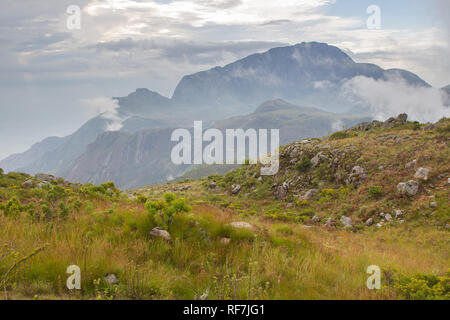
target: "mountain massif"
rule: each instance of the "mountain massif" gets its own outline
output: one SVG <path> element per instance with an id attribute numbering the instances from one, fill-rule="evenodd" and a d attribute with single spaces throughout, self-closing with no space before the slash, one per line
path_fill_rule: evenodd
<path id="1" fill-rule="evenodd" d="M 108 132 L 108 127 L 112 120 L 100 115 L 90 120 L 71 135 L 62 138 L 52 137 L 34 145 L 27 152 L 10 156 L 0 162 L 0 167 L 8 171 L 21 171 L 29 173 L 47 172 L 76 181 L 98 183 L 113 180 L 121 187 L 136 187 L 161 182 L 181 174 L 186 168 L 173 166 L 170 162 L 170 132 L 176 128 L 190 128 L 195 120 L 203 120 L 205 127 L 215 126 L 220 129 L 229 128 L 279 128 L 281 133 L 281 145 L 303 138 L 319 137 L 370 118 L 358 102 L 347 100 L 340 90 L 346 81 L 358 76 L 386 80 L 398 77 L 412 86 L 431 87 L 427 83 L 411 72 L 398 69 L 385 70 L 375 65 L 355 62 L 343 50 L 323 43 L 312 42 L 285 47 L 275 48 L 263 53 L 254 54 L 225 66 L 185 76 L 177 85 L 172 97 L 168 98 L 147 89 L 138 89 L 126 97 L 113 98 L 120 104 L 117 113 L 121 120 L 121 129 L 116 132 Z M 352 109 L 352 115 L 344 114 Z"/>

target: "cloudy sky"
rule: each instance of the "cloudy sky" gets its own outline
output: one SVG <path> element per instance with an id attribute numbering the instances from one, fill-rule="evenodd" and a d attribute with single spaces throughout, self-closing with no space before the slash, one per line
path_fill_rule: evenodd
<path id="1" fill-rule="evenodd" d="M 82 102 L 97 97 L 124 96 L 138 88 L 145 87 L 170 97 L 177 83 L 183 75 L 231 62 L 252 53 L 261 52 L 273 47 L 308 41 L 326 42 L 344 49 L 355 61 L 376 63 L 384 68 L 404 68 L 416 73 L 433 86 L 440 87 L 450 84 L 450 25 L 448 20 L 450 1 L 446 0 L 253 0 L 1 0 L 0 17 L 0 159 L 12 153 L 23 151 L 32 144 L 48 136 L 69 134 L 95 113 Z M 366 11 L 369 5 L 378 5 L 381 10 L 381 30 L 368 30 L 366 22 L 369 15 Z M 81 9 L 81 28 L 73 30 L 67 27 L 67 7 L 75 5 Z"/>

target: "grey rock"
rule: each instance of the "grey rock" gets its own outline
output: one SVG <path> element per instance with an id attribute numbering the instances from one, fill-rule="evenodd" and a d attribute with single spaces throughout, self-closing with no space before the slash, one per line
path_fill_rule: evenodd
<path id="1" fill-rule="evenodd" d="M 408 115 L 405 113 L 401 113 L 403 114 L 399 114 L 397 118 L 399 120 L 403 122 L 406 122 L 408 118 Z"/>
<path id="2" fill-rule="evenodd" d="M 284 182 L 282 185 L 277 188 L 276 192 L 276 196 L 278 200 L 283 200 L 286 196 L 288 192 L 289 187 L 288 183 Z"/>
<path id="3" fill-rule="evenodd" d="M 151 237 L 160 238 L 162 238 L 167 241 L 171 241 L 171 236 L 169 232 L 158 227 L 156 227 L 152 229 L 149 234 Z"/>
<path id="4" fill-rule="evenodd" d="M 396 220 L 397 219 L 398 219 L 402 217 L 403 217 L 403 212 L 401 210 L 395 209 L 397 210 L 394 210 Z"/>
<path id="5" fill-rule="evenodd" d="M 412 160 L 412 161 L 407 163 L 405 166 L 406 169 L 412 168 L 416 166 L 417 162 L 417 160 Z"/>
<path id="6" fill-rule="evenodd" d="M 417 179 L 428 180 L 428 176 L 430 172 L 431 171 L 427 168 L 419 168 L 415 174 L 414 177 Z"/>
<path id="7" fill-rule="evenodd" d="M 344 216 L 343 215 L 340 219 L 340 221 L 344 226 L 346 228 L 352 227 L 352 223 L 353 223 L 351 218 Z"/>
<path id="8" fill-rule="evenodd" d="M 22 183 L 22 186 L 26 188 L 32 188 L 34 186 L 34 182 L 31 180 L 26 180 L 26 181 Z"/>
<path id="9" fill-rule="evenodd" d="M 304 194 L 304 195 L 300 197 L 300 200 L 309 200 L 315 196 L 315 195 L 319 193 L 319 190 L 317 189 L 312 189 L 308 191 Z"/>
<path id="10" fill-rule="evenodd" d="M 209 188 L 211 189 L 215 189 L 217 186 L 217 184 L 213 181 L 209 184 Z"/>
<path id="11" fill-rule="evenodd" d="M 220 243 L 224 245 L 228 245 L 231 241 L 231 239 L 229 238 L 221 238 Z"/>
<path id="12" fill-rule="evenodd" d="M 246 222 L 233 222 L 229 224 L 231 226 L 238 229 L 246 229 L 251 230 L 255 228 L 250 224 Z"/>
<path id="13" fill-rule="evenodd" d="M 319 223 L 320 222 L 320 218 L 317 216 L 315 216 L 310 220 L 314 223 Z"/>
<path id="14" fill-rule="evenodd" d="M 430 204 L 430 208 L 437 208 L 437 203 L 435 202 L 431 202 Z"/>
<path id="15" fill-rule="evenodd" d="M 233 195 L 237 195 L 241 190 L 241 186 L 239 185 L 234 185 L 233 184 L 232 189 L 231 191 Z"/>
<path id="16" fill-rule="evenodd" d="M 115 285 L 119 284 L 119 280 L 115 274 L 109 274 L 105 277 L 104 278 L 105 282 L 109 284 L 110 285 Z"/>
<path id="17" fill-rule="evenodd" d="M 365 180 L 367 176 L 364 169 L 360 165 L 359 167 L 358 165 L 353 167 L 349 176 L 348 183 L 348 184 L 352 183 L 356 186 L 358 185 Z"/>
<path id="18" fill-rule="evenodd" d="M 369 218 L 366 222 L 366 224 L 365 222 L 366 226 L 371 226 L 374 222 L 373 218 Z"/>
<path id="19" fill-rule="evenodd" d="M 385 220 L 389 222 L 392 221 L 392 216 L 390 214 L 386 214 L 384 218 L 387 219 Z"/>
<path id="20" fill-rule="evenodd" d="M 403 194 L 405 194 L 409 196 L 413 196 L 417 194 L 418 192 L 419 187 L 419 183 L 413 180 L 411 180 L 407 182 L 402 182 L 397 185 L 397 190 Z"/>
<path id="21" fill-rule="evenodd" d="M 324 224 L 327 227 L 334 227 L 336 223 L 335 222 L 331 217 L 329 218 L 328 218 Z"/>
<path id="22" fill-rule="evenodd" d="M 57 180 L 55 176 L 48 174 L 43 173 L 39 173 L 35 175 L 35 178 L 41 181 L 45 181 L 50 182 L 55 181 Z"/>

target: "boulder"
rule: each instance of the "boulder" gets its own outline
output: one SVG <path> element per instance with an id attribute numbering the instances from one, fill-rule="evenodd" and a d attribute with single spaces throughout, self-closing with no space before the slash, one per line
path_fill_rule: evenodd
<path id="1" fill-rule="evenodd" d="M 152 229 L 149 234 L 151 237 L 160 238 L 161 238 L 167 241 L 171 241 L 171 236 L 169 232 L 158 227 L 156 227 Z"/>
<path id="2" fill-rule="evenodd" d="M 427 168 L 419 168 L 416 172 L 414 176 L 417 179 L 428 180 L 428 176 L 430 172 L 431 171 Z"/>
<path id="3" fill-rule="evenodd" d="M 43 173 L 39 173 L 35 175 L 35 178 L 41 181 L 52 182 L 57 180 L 55 176 L 48 174 Z"/>
<path id="4" fill-rule="evenodd" d="M 340 221 L 344 226 L 346 228 L 352 227 L 352 219 L 348 217 L 344 216 L 343 215 L 340 219 Z"/>
<path id="5" fill-rule="evenodd" d="M 246 229 L 251 230 L 255 228 L 250 224 L 246 222 L 233 222 L 229 224 L 231 226 L 238 229 Z"/>
<path id="6" fill-rule="evenodd" d="M 237 195 L 241 190 L 241 186 L 239 185 L 232 185 L 232 189 L 231 192 L 233 195 Z"/>
<path id="7" fill-rule="evenodd" d="M 110 285 L 115 285 L 119 284 L 119 280 L 115 274 L 109 274 L 105 277 L 104 278 L 105 282 L 109 284 Z"/>
<path id="8" fill-rule="evenodd" d="M 309 200 L 315 196 L 315 195 L 319 193 L 319 190 L 317 189 L 310 189 L 312 190 L 308 190 L 304 195 L 300 197 L 300 200 Z"/>
<path id="9" fill-rule="evenodd" d="M 213 181 L 209 184 L 209 188 L 211 189 L 215 189 L 217 186 L 217 184 Z"/>
<path id="10" fill-rule="evenodd" d="M 317 216 L 315 216 L 310 220 L 314 223 L 319 223 L 320 222 L 320 218 Z"/>
<path id="11" fill-rule="evenodd" d="M 324 226 L 329 227 L 334 227 L 336 223 L 331 217 L 329 218 L 328 218 L 324 224 Z"/>
<path id="12" fill-rule="evenodd" d="M 26 180 L 26 181 L 22 183 L 22 186 L 25 188 L 32 188 L 34 186 L 34 182 L 31 180 Z"/>
<path id="13" fill-rule="evenodd" d="M 277 187 L 276 194 L 275 194 L 277 199 L 279 200 L 283 200 L 286 196 L 288 192 L 289 185 L 285 182 L 282 185 Z"/>
<path id="14" fill-rule="evenodd" d="M 412 168 L 416 166 L 417 162 L 417 160 L 413 160 L 409 162 L 405 165 L 406 170 L 407 169 Z"/>
<path id="15" fill-rule="evenodd" d="M 402 182 L 397 185 L 397 190 L 403 194 L 405 194 L 409 196 L 414 196 L 418 193 L 419 187 L 419 183 L 413 180 L 411 180 L 407 182 Z"/>
<path id="16" fill-rule="evenodd" d="M 396 210 L 398 209 L 394 210 L 396 220 L 397 219 L 398 219 L 402 217 L 403 217 L 403 212 L 400 210 Z"/>
<path id="17" fill-rule="evenodd" d="M 365 180 L 367 176 L 364 169 L 360 165 L 359 167 L 358 165 L 353 167 L 349 176 L 349 178 L 347 182 L 349 184 L 353 183 L 356 186 L 358 186 L 361 182 Z"/>
<path id="18" fill-rule="evenodd" d="M 431 202 L 430 204 L 430 208 L 437 208 L 437 203 L 435 202 Z"/>
<path id="19" fill-rule="evenodd" d="M 392 222 L 392 216 L 389 214 L 385 214 L 384 219 L 385 217 L 386 221 L 390 222 L 391 220 Z"/>
<path id="20" fill-rule="evenodd" d="M 366 224 L 365 222 L 366 226 L 371 226 L 374 222 L 373 218 L 369 218 L 366 222 Z"/>

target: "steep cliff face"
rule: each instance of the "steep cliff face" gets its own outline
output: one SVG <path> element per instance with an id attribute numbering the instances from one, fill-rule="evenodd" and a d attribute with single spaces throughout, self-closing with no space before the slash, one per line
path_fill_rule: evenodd
<path id="1" fill-rule="evenodd" d="M 119 186 L 124 189 L 142 186 L 151 183 L 158 183 L 165 182 L 173 177 L 182 173 L 187 167 L 185 166 L 175 166 L 170 160 L 171 150 L 174 143 L 170 141 L 171 134 L 174 129 L 155 129 L 153 130 L 144 130 L 133 134 L 124 132 L 105 132 L 98 137 L 95 142 L 89 145 L 86 150 L 73 164 L 68 170 L 65 176 L 68 180 L 79 182 L 90 182 L 96 184 L 108 181 L 113 181 Z"/>

